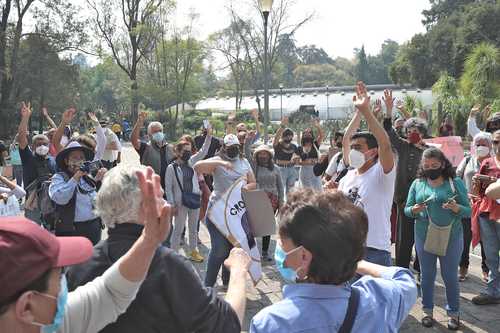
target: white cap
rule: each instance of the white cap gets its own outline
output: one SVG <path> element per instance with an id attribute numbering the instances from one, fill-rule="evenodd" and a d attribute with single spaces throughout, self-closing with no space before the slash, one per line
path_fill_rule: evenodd
<path id="1" fill-rule="evenodd" d="M 240 143 L 237 136 L 233 134 L 229 134 L 225 136 L 223 141 L 225 146 L 237 145 L 241 144 Z"/>

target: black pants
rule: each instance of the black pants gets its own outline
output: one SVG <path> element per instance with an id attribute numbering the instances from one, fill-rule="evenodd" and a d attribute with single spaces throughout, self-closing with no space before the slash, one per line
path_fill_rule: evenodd
<path id="1" fill-rule="evenodd" d="M 468 268 L 470 263 L 470 248 L 472 237 L 471 222 L 471 218 L 462 219 L 463 230 L 464 248 L 461 258 L 460 265 L 458 266 Z M 482 242 L 480 242 L 481 248 L 481 259 L 482 257 L 481 267 L 483 272 L 490 272 L 486 264 L 486 259 L 483 247 Z"/>
<path id="2" fill-rule="evenodd" d="M 262 251 L 263 253 L 267 253 L 269 249 L 271 236 L 263 236 L 262 241 Z"/>
<path id="3" fill-rule="evenodd" d="M 413 218 L 409 218 L 404 214 L 404 210 L 405 204 L 397 204 L 397 226 L 396 249 L 396 266 L 407 268 L 409 268 L 412 255 L 412 251 L 414 244 L 414 226 L 415 222 Z M 420 272 L 420 267 L 417 255 L 415 255 L 415 259 L 413 267 L 416 271 Z"/>
<path id="4" fill-rule="evenodd" d="M 102 225 L 101 220 L 102 219 L 98 218 L 93 220 L 82 222 L 76 222 L 72 225 L 74 225 L 74 230 L 70 231 L 56 231 L 56 236 L 80 236 L 88 238 L 95 246 L 101 239 Z"/>

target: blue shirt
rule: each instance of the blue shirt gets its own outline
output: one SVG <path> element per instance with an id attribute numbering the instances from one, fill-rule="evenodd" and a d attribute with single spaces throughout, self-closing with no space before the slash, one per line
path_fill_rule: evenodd
<path id="1" fill-rule="evenodd" d="M 250 333 L 270 333 L 279 332 L 288 333 L 299 332 L 304 333 L 337 332 L 342 324 L 346 315 L 349 296 L 352 288 L 357 288 L 360 292 L 359 305 L 352 332 L 375 332 L 379 333 L 388 332 L 398 332 L 399 328 L 417 299 L 417 287 L 412 275 L 409 270 L 398 267 L 386 267 L 383 272 L 381 278 L 375 278 L 368 276 L 364 276 L 350 286 L 346 284 L 338 286 L 300 283 L 287 285 L 283 288 L 283 300 L 260 311 L 252 320 L 250 327 Z"/>
<path id="2" fill-rule="evenodd" d="M 82 222 L 92 220 L 97 217 L 94 213 L 94 202 L 96 194 L 95 188 L 88 184 L 82 177 L 78 184 L 81 189 L 85 192 L 90 192 L 85 194 L 81 193 L 80 189 L 77 189 L 75 208 L 75 222 Z M 53 176 L 49 189 L 49 197 L 55 202 L 60 205 L 65 205 L 70 201 L 77 186 L 77 183 L 72 177 L 67 182 L 59 172 Z"/>

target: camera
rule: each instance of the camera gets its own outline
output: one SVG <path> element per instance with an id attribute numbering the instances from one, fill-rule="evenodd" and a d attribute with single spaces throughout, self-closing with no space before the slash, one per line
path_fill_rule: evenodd
<path id="1" fill-rule="evenodd" d="M 80 171 L 84 172 L 88 174 L 92 174 L 98 171 L 102 166 L 101 162 L 99 161 L 85 161 L 80 167 Z"/>

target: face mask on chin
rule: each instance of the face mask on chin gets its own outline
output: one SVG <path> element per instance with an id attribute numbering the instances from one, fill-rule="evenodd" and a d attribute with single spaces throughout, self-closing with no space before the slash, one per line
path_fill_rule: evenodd
<path id="1" fill-rule="evenodd" d="M 49 149 L 48 145 L 41 145 L 35 148 L 35 154 L 39 156 L 44 157 L 48 154 L 49 150 Z"/>

